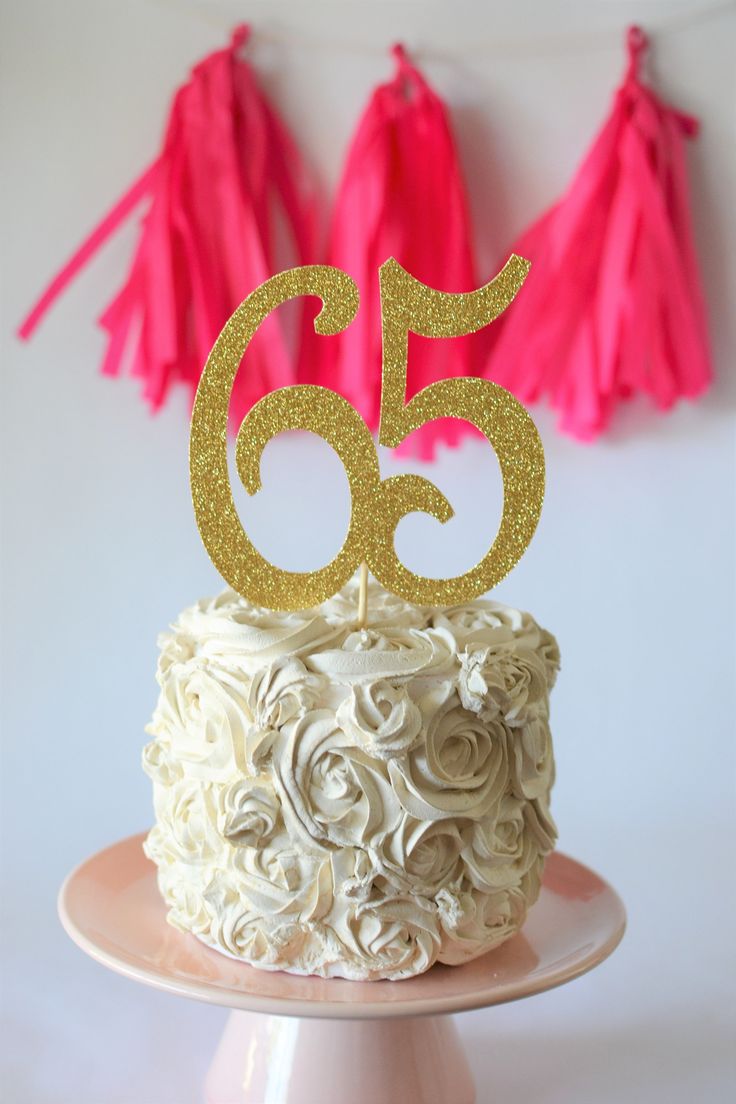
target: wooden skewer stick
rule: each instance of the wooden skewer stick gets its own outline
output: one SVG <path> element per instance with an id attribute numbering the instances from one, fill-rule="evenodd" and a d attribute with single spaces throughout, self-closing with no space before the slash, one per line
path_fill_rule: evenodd
<path id="1" fill-rule="evenodd" d="M 367 624 L 368 579 L 368 571 L 367 564 L 363 562 L 360 568 L 360 584 L 358 608 L 358 622 L 359 628 L 364 629 Z"/>

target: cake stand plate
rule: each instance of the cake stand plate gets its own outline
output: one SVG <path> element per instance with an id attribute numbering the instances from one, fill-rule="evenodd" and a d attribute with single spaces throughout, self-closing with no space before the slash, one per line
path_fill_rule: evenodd
<path id="1" fill-rule="evenodd" d="M 328 980 L 259 970 L 215 952 L 165 923 L 166 909 L 157 889 L 155 868 L 142 852 L 143 833 L 117 843 L 90 858 L 69 876 L 60 891 L 59 910 L 63 926 L 72 939 L 94 959 L 129 978 L 177 994 L 229 1007 L 233 1010 L 207 1078 L 204 1097 L 209 1104 L 470 1104 L 475 1098 L 473 1082 L 451 1014 L 523 998 L 568 982 L 598 965 L 615 949 L 625 930 L 625 910 L 616 892 L 591 870 L 557 851 L 547 859 L 541 893 L 519 934 L 489 953 L 459 968 L 436 965 L 420 977 L 399 981 L 359 982 Z"/>

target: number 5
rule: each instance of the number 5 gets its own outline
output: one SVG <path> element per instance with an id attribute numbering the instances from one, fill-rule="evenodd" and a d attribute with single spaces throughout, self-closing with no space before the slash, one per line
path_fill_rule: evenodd
<path id="1" fill-rule="evenodd" d="M 385 588 L 417 604 L 451 604 L 476 597 L 497 584 L 517 563 L 533 537 L 540 516 L 544 493 L 544 452 L 535 425 L 523 406 L 507 391 L 488 380 L 472 377 L 450 378 L 431 384 L 406 403 L 408 333 L 447 338 L 469 334 L 492 322 L 513 299 L 525 279 L 530 264 L 514 254 L 494 280 L 474 292 L 457 294 L 444 293 L 420 283 L 391 258 L 380 267 L 380 280 L 383 335 L 383 361 L 379 443 L 394 449 L 412 432 L 432 420 L 450 415 L 468 420 L 483 433 L 495 451 L 501 470 L 504 494 L 503 511 L 497 535 L 483 559 L 465 574 L 441 581 L 410 573 L 394 554 L 393 539 L 398 521 L 409 512 L 421 510 L 444 522 L 452 516 L 452 508 L 434 484 L 418 476 L 398 476 L 383 481 L 378 489 L 365 557 L 372 572 Z"/>

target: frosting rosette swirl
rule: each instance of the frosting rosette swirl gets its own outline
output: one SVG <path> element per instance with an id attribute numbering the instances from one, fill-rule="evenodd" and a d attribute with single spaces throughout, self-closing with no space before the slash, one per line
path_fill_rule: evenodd
<path id="1" fill-rule="evenodd" d="M 273 835 L 280 817 L 281 807 L 270 781 L 253 780 L 249 778 L 240 778 L 222 789 L 220 796 L 222 812 L 218 824 L 224 837 L 238 844 L 246 845 L 254 848 L 264 844 Z"/>
<path id="2" fill-rule="evenodd" d="M 274 783 L 280 798 L 285 822 L 293 838 L 299 839 L 306 849 L 340 846 L 376 846 L 392 828 L 399 818 L 399 805 L 383 764 L 355 745 L 351 738 L 338 727 L 334 713 L 329 710 L 318 710 L 307 714 L 280 734 L 274 748 L 273 765 Z"/>
<path id="3" fill-rule="evenodd" d="M 438 914 L 428 900 L 416 895 L 401 897 L 378 897 L 359 905 L 352 911 L 342 913 L 334 931 L 340 943 L 339 953 L 344 964 L 344 976 L 358 980 L 390 977 L 397 979 L 413 976 L 428 969 L 437 959 L 441 940 Z"/>
<path id="4" fill-rule="evenodd" d="M 338 708 L 337 720 L 342 729 L 360 745 L 364 745 L 369 754 L 375 758 L 387 760 L 403 754 L 414 744 L 422 728 L 422 714 L 410 697 L 405 686 L 393 684 L 387 680 L 378 680 L 352 686 L 349 696 Z"/>
<path id="5" fill-rule="evenodd" d="M 167 664 L 160 675 L 161 692 L 153 718 L 148 728 L 149 733 L 160 738 L 161 750 L 167 749 L 168 770 L 177 761 L 184 775 L 208 781 L 228 779 L 232 774 L 242 753 L 250 719 L 242 676 L 240 672 L 194 657 L 185 661 Z M 155 757 L 152 750 L 147 756 L 152 765 Z"/>
<path id="6" fill-rule="evenodd" d="M 281 614 L 255 607 L 229 589 L 186 610 L 160 639 L 159 695 L 142 760 L 153 784 L 156 821 L 144 848 L 155 864 L 170 923 L 220 951 L 262 968 L 357 979 L 402 978 L 421 973 L 437 961 L 455 965 L 490 950 L 517 931 L 538 894 L 544 857 L 553 848 L 557 832 L 548 810 L 555 769 L 549 723 L 549 692 L 560 664 L 556 641 L 529 614 L 486 600 L 440 610 L 411 606 L 370 582 L 368 627 L 356 628 L 358 586 L 353 578 L 340 593 L 315 610 Z"/>
<path id="7" fill-rule="evenodd" d="M 462 655 L 458 687 L 463 706 L 468 710 L 479 715 L 483 720 L 491 721 L 501 718 L 509 727 L 519 727 L 531 720 L 546 713 L 548 704 L 548 678 L 543 659 L 528 647 L 490 646 L 480 650 L 466 650 Z"/>
<path id="8" fill-rule="evenodd" d="M 455 690 L 450 688 L 445 701 L 431 713 L 424 732 L 424 738 L 404 760 L 390 763 L 392 781 L 404 809 L 416 818 L 429 821 L 441 818 L 467 817 L 474 819 L 488 815 L 505 790 L 508 776 L 507 729 L 499 721 L 485 722 L 463 707 Z"/>

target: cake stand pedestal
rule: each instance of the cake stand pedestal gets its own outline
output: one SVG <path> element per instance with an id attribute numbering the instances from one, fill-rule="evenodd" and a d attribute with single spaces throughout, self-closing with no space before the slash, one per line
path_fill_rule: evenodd
<path id="1" fill-rule="evenodd" d="M 541 894 L 520 933 L 489 954 L 457 968 L 438 965 L 419 977 L 397 982 L 348 982 L 262 971 L 223 956 L 167 925 L 153 866 L 143 855 L 143 834 L 122 841 L 90 858 L 67 878 L 59 895 L 59 913 L 66 932 L 91 957 L 127 977 L 164 990 L 233 1009 L 206 1080 L 204 1098 L 207 1104 L 472 1104 L 475 1095 L 472 1077 L 451 1015 L 526 997 L 572 980 L 601 963 L 617 946 L 625 929 L 625 909 L 615 892 L 596 873 L 558 852 L 547 859 Z"/>

